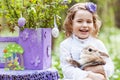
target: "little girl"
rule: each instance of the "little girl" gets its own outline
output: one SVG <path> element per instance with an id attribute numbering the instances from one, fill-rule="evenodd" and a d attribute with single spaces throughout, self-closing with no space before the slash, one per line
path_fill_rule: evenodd
<path id="1" fill-rule="evenodd" d="M 60 56 L 61 66 L 63 73 L 64 76 L 64 80 L 106 80 L 113 74 L 114 70 L 114 66 L 110 58 L 105 58 L 106 63 L 105 65 L 101 65 L 97 66 L 87 67 L 83 70 L 77 67 L 72 66 L 71 64 L 67 62 L 67 58 L 71 58 L 77 61 L 78 60 L 80 59 L 79 55 L 81 54 L 81 50 L 85 47 L 89 45 L 90 45 L 103 52 L 108 54 L 108 53 L 103 43 L 98 38 L 97 40 L 97 35 L 99 30 L 101 26 L 101 23 L 97 16 L 96 9 L 97 6 L 93 3 L 91 2 L 87 2 L 85 3 L 78 3 L 72 6 L 68 11 L 67 16 L 64 22 L 64 27 L 66 35 L 67 38 L 63 41 L 61 42 L 60 47 Z M 104 73 L 106 75 L 103 75 Z M 101 74 L 102 72 L 103 74 Z"/>

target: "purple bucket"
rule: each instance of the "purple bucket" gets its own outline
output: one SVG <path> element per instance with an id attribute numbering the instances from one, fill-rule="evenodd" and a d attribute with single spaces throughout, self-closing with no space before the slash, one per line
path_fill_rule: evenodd
<path id="1" fill-rule="evenodd" d="M 20 34 L 18 44 L 20 44 L 24 49 L 23 60 L 24 58 L 24 65 L 25 69 L 31 69 L 29 70 L 33 69 L 31 70 L 45 69 L 49 68 L 51 65 L 51 28 L 40 28 L 36 29 L 24 29 L 24 31 L 21 31 Z"/>
<path id="2" fill-rule="evenodd" d="M 46 28 L 30 29 L 27 28 L 25 29 L 22 31 L 20 31 L 19 36 L 20 37 L 12 38 L 11 37 L 5 38 L 0 38 L 0 42 L 15 42 L 19 44 L 23 47 L 24 51 L 23 56 L 24 61 L 24 65 L 25 69 L 32 70 L 39 70 L 46 69 L 51 67 L 51 40 L 52 42 L 51 38 L 52 40 L 51 35 L 51 28 Z M 3 63 L 0 63 L 0 67 L 3 67 Z"/>

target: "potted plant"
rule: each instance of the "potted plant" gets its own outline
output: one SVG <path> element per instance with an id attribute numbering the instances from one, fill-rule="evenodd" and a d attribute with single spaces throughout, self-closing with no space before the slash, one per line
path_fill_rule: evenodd
<path id="1" fill-rule="evenodd" d="M 25 61 L 24 63 L 25 69 L 43 69 L 47 68 L 51 66 L 51 28 L 53 28 L 52 33 L 54 37 L 57 37 L 59 33 L 58 27 L 57 24 L 59 25 L 60 23 L 60 16 L 59 16 L 62 10 L 63 10 L 68 7 L 65 5 L 67 1 L 68 0 L 13 0 L 3 0 L 2 3 L 2 15 L 6 20 L 7 18 L 6 22 L 5 22 L 11 32 L 14 33 L 15 29 L 15 27 L 19 27 L 20 28 L 20 32 L 18 37 L 15 41 L 23 47 L 24 51 L 23 58 L 24 56 Z M 3 27 L 4 29 L 4 26 L 2 23 L 0 27 Z M 2 40 L 4 39 L 0 39 L 0 41 Z M 57 36 L 56 34 L 57 32 Z"/>

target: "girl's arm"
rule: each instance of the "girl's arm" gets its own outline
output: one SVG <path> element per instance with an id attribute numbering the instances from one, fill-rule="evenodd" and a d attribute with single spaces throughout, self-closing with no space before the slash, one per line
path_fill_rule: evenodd
<path id="1" fill-rule="evenodd" d="M 105 59 L 106 63 L 104 67 L 103 65 L 104 71 L 105 69 L 106 76 L 110 77 L 111 76 L 113 75 L 114 71 L 114 65 L 111 59 L 110 58 L 107 58 Z"/>

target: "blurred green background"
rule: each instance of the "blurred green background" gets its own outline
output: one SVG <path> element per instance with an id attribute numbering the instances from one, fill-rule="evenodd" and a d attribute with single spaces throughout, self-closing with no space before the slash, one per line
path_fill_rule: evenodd
<path id="1" fill-rule="evenodd" d="M 102 22 L 102 26 L 98 38 L 102 40 L 104 43 L 114 63 L 115 67 L 115 72 L 113 76 L 111 76 L 110 80 L 120 80 L 120 64 L 119 66 L 120 60 L 120 55 L 119 57 L 120 51 L 119 52 L 120 43 L 119 45 L 120 41 L 120 0 L 0 0 L 0 34 L 4 26 L 7 26 L 3 24 L 5 24 L 9 25 L 9 28 L 12 33 L 15 25 L 16 27 L 17 23 L 16 21 L 20 18 L 21 10 L 24 18 L 31 20 L 33 20 L 35 21 L 30 21 L 35 23 L 29 25 L 31 25 L 34 27 L 33 25 L 37 25 L 38 27 L 45 27 L 49 25 L 52 29 L 54 26 L 53 27 L 54 21 L 54 15 L 57 15 L 57 24 L 60 31 L 60 34 L 58 38 L 52 38 L 52 67 L 58 70 L 60 77 L 61 80 L 63 77 L 62 72 L 60 67 L 59 52 L 59 46 L 60 42 L 64 40 L 65 36 L 64 31 L 62 25 L 65 18 L 67 9 L 77 2 L 84 2 L 89 1 L 93 2 L 97 4 L 98 14 Z M 36 24 L 36 20 L 40 22 L 40 24 Z M 9 6 L 7 5 L 9 2 Z M 28 13 L 23 13 L 26 12 Z M 40 19 L 42 20 L 37 20 Z M 32 26 L 28 26 L 30 27 Z"/>

